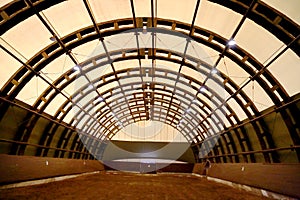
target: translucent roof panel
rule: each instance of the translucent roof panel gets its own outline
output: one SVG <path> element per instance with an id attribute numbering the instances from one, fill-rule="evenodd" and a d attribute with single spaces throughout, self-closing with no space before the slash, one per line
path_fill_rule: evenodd
<path id="1" fill-rule="evenodd" d="M 241 107 L 235 100 L 231 98 L 228 102 L 227 100 L 227 103 L 234 111 L 241 121 L 242 120 L 247 118 L 247 116 L 244 111 L 243 111 Z"/>
<path id="2" fill-rule="evenodd" d="M 21 23 L 17 24 L 16 27 L 13 28 L 8 31 L 3 35 L 1 37 L 18 51 L 26 58 L 28 59 L 35 55 L 37 52 L 41 50 L 52 42 L 50 39 L 51 35 L 49 31 L 47 29 L 38 18 L 37 16 L 33 16 L 29 18 L 28 18 Z"/>
<path id="3" fill-rule="evenodd" d="M 150 17 L 151 15 L 151 1 L 147 0 L 133 0 L 135 9 L 136 17 L 147 17 L 145 16 Z"/>
<path id="4" fill-rule="evenodd" d="M 137 47 L 137 44 L 134 31 L 126 31 L 119 33 L 119 34 L 106 37 L 105 41 L 104 41 L 107 47 L 108 51 L 113 51 L 123 49 L 126 53 L 126 49 L 135 48 Z M 147 34 L 148 38 L 150 35 L 151 34 Z M 143 34 L 142 36 L 144 36 Z"/>
<path id="5" fill-rule="evenodd" d="M 61 104 L 61 103 L 66 101 L 67 100 L 63 95 L 59 94 L 54 98 L 54 100 L 50 102 L 50 103 L 45 110 L 45 112 L 51 115 L 53 115 L 57 112 L 58 108 L 57 105 Z"/>
<path id="6" fill-rule="evenodd" d="M 191 44 L 192 45 L 187 48 L 189 48 L 188 51 L 192 51 L 195 55 L 196 53 L 196 58 L 198 58 L 202 61 L 207 63 L 208 64 L 214 64 L 217 60 L 220 54 L 219 52 L 207 46 L 200 44 L 199 43 L 195 45 L 195 41 L 192 41 Z M 198 49 L 199 47 L 200 49 L 200 50 Z"/>
<path id="7" fill-rule="evenodd" d="M 269 59 L 275 52 L 283 46 L 283 43 L 274 36 L 269 32 L 260 26 L 256 24 L 252 21 L 247 19 L 243 25 L 235 38 L 237 45 L 249 52 L 252 55 L 258 60 L 262 63 L 263 63 Z"/>
<path id="8" fill-rule="evenodd" d="M 8 77 L 9 79 L 19 68 L 21 64 L 2 50 L 0 50 L 1 65 L 0 82 L 0 88 L 8 81 Z M 1 40 L 0 39 L 1 45 L 3 45 Z"/>
<path id="9" fill-rule="evenodd" d="M 249 76 L 249 75 L 246 71 L 231 60 L 229 58 L 225 57 L 220 61 L 220 62 L 217 68 L 224 74 L 234 81 L 237 85 L 241 86 Z"/>
<path id="10" fill-rule="evenodd" d="M 25 86 L 20 92 L 17 96 L 17 100 L 18 99 L 30 105 L 32 105 L 34 104 L 36 100 L 49 85 L 43 80 L 38 77 L 33 77 Z"/>
<path id="11" fill-rule="evenodd" d="M 95 0 L 91 0 L 89 1 L 91 8 L 91 9 L 94 13 L 96 20 L 98 23 L 111 20 L 124 18 L 128 18 L 132 17 L 131 9 L 130 5 L 130 1 L 103 1 Z"/>
<path id="12" fill-rule="evenodd" d="M 166 61 L 162 60 L 156 60 L 156 66 L 161 69 L 165 69 L 172 72 L 178 72 L 180 66 L 179 64 Z M 142 60 L 143 66 L 150 67 L 151 67 L 151 60 L 146 59 L 148 60 Z"/>
<path id="13" fill-rule="evenodd" d="M 300 88 L 299 69 L 299 58 L 295 53 L 290 50 L 288 50 L 273 63 L 272 63 L 268 69 L 269 69 L 271 73 L 275 76 L 283 86 L 289 94 L 291 96 L 296 94 L 300 92 Z"/>
<path id="14" fill-rule="evenodd" d="M 217 4 L 207 1 L 201 1 L 199 12 L 199 13 L 196 20 L 196 25 L 209 30 L 223 36 L 224 37 L 229 39 L 230 38 L 242 17 L 242 15 L 238 14 L 227 8 L 225 8 Z"/>
<path id="15" fill-rule="evenodd" d="M 201 44 L 200 44 L 193 40 L 188 44 L 186 54 L 193 57 L 194 58 L 198 59 L 203 62 L 208 63 L 206 64 L 212 65 L 214 64 L 217 58 L 218 57 L 211 56 L 210 52 L 206 50 L 208 49 L 204 47 L 206 46 Z"/>
<path id="16" fill-rule="evenodd" d="M 11 0 L 2 0 L 0 3 L 0 7 L 1 7 L 11 2 Z"/>
<path id="17" fill-rule="evenodd" d="M 78 0 L 73 0 L 71 1 L 65 1 L 56 5 L 55 7 L 51 7 L 48 9 L 42 12 L 43 14 L 58 34 L 59 36 L 63 36 L 69 34 L 69 33 L 79 29 L 93 24 L 87 12 L 83 2 Z"/>
<path id="18" fill-rule="evenodd" d="M 262 0 L 262 1 L 278 10 L 283 13 L 294 21 L 299 24 L 300 22 L 299 7 L 300 9 L 300 1 L 298 0 L 289 0 L 285 1 L 275 0 Z"/>
<path id="19" fill-rule="evenodd" d="M 274 104 L 270 98 L 266 93 L 264 89 L 255 81 L 250 81 L 252 82 L 248 84 L 244 87 L 243 91 L 249 96 L 252 101 L 256 106 L 259 111 L 261 111 L 268 108 L 269 107 Z"/>
<path id="20" fill-rule="evenodd" d="M 52 62 L 45 66 L 41 71 L 43 75 L 47 76 L 47 77 L 50 82 L 51 83 L 61 76 L 62 75 L 67 71 L 74 67 L 75 65 L 70 58 L 70 57 L 65 54 L 63 54 L 63 55 L 59 57 Z"/>
<path id="21" fill-rule="evenodd" d="M 93 40 L 93 41 L 86 43 L 77 47 L 73 49 L 72 48 L 72 53 L 79 63 L 83 62 L 92 57 L 99 54 L 104 53 L 103 47 L 99 44 L 101 42 L 98 40 Z"/>
<path id="22" fill-rule="evenodd" d="M 193 16 L 195 10 L 196 4 L 196 0 L 192 0 L 180 1 L 175 3 L 168 0 L 159 0 L 161 1 L 157 1 L 157 17 L 161 18 L 177 20 L 182 22 L 189 23 L 189 24 L 192 22 Z"/>
<path id="23" fill-rule="evenodd" d="M 134 123 L 125 127 L 112 138 L 114 140 L 137 141 L 152 141 L 173 142 L 186 142 L 186 140 L 180 132 L 172 127 L 161 122 L 149 120 L 150 121 L 142 121 Z"/>
<path id="24" fill-rule="evenodd" d="M 118 62 L 113 62 L 113 64 L 116 70 L 119 71 L 123 69 L 134 68 L 132 69 L 139 67 L 139 64 L 137 60 L 124 60 L 126 61 Z"/>

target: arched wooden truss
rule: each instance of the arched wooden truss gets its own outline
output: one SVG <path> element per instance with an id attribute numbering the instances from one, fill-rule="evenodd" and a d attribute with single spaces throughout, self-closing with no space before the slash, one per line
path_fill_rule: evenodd
<path id="1" fill-rule="evenodd" d="M 91 146 L 91 154 L 101 156 L 107 140 L 111 139 L 122 127 L 135 122 L 152 119 L 165 123 L 179 130 L 190 143 L 197 161 L 200 149 L 210 149 L 209 143 L 214 140 L 218 140 L 217 144 L 209 155 L 218 162 L 256 162 L 255 153 L 262 153 L 266 162 L 280 162 L 278 151 L 287 149 L 296 150 L 298 159 L 300 159 L 299 141 L 299 108 L 297 104 L 299 100 L 290 97 L 277 79 L 268 71 L 268 67 L 276 58 L 264 65 L 241 47 L 229 48 L 227 39 L 203 28 L 173 20 L 150 17 L 140 18 L 135 17 L 133 1 L 131 1 L 133 18 L 120 19 L 106 22 L 96 23 L 88 3 L 84 1 L 94 26 L 85 27 L 59 39 L 47 22 L 40 16 L 39 11 L 55 5 L 64 1 L 16 1 L 1 8 L 1 35 L 8 30 L 32 15 L 37 15 L 42 22 L 55 38 L 52 44 L 39 51 L 26 64 L 2 45 L 1 48 L 20 62 L 22 66 L 9 80 L 1 90 L 1 108 L 0 119 L 4 116 L 10 105 L 19 106 L 29 111 L 26 117 L 28 121 L 20 126 L 15 137 L 12 141 L 2 139 L 2 142 L 12 142 L 11 154 L 22 155 L 29 144 L 29 138 L 40 117 L 48 118 L 51 122 L 47 126 L 37 146 L 36 156 L 46 156 L 59 126 L 65 127 L 55 148 L 55 157 L 63 157 L 65 152 L 69 152 L 69 157 L 84 158 L 92 158 L 83 144 Z M 102 53 L 79 64 L 71 50 L 92 40 L 100 40 L 104 45 L 106 37 L 138 28 L 142 28 L 144 23 L 148 26 L 172 30 L 173 34 L 180 33 L 188 36 L 198 43 L 206 46 L 220 53 L 219 58 L 214 65 L 210 65 L 196 58 L 167 49 L 151 48 L 121 49 L 117 51 Z M 300 55 L 299 45 L 300 27 L 288 18 L 260 1 L 211 1 L 231 9 L 244 15 L 240 26 L 247 17 L 263 27 L 288 46 L 281 53 L 289 49 Z M 245 85 L 254 80 L 263 88 L 274 104 L 274 111 L 267 113 L 260 113 L 251 99 L 231 78 L 220 72 L 216 75 L 211 74 L 210 70 L 216 67 L 223 57 L 229 58 L 249 74 L 249 79 Z M 146 56 L 154 62 L 158 60 L 179 64 L 205 76 L 207 79 L 203 82 L 183 73 L 165 69 L 151 67 L 142 69 L 134 66 L 119 70 L 113 64 L 131 60 L 144 60 Z M 273 112 L 280 113 L 289 132 L 286 136 L 292 139 L 293 145 L 289 147 L 277 147 L 263 117 Z M 38 97 L 31 108 L 25 108 L 15 99 L 18 94 L 35 75 L 49 84 L 48 88 Z M 76 70 L 72 67 L 53 82 L 49 82 L 40 73 L 43 68 L 63 54 L 68 55 L 76 66 L 80 66 L 80 71 Z M 73 95 L 67 96 L 62 90 L 82 76 L 96 68 L 100 68 L 107 65 L 111 66 L 114 72 L 103 75 L 78 89 Z M 79 100 L 95 90 L 101 98 L 100 102 L 97 97 L 78 107 L 78 111 L 73 119 L 67 124 L 62 121 Z M 206 87 L 206 92 L 200 92 L 199 88 L 204 85 L 208 79 L 212 79 L 231 96 L 223 102 L 222 97 L 212 88 Z M 47 116 L 44 111 L 54 98 L 59 94 L 64 96 L 67 100 L 61 104 L 53 116 Z M 237 102 L 249 120 L 243 122 L 234 110 L 226 102 L 231 99 Z M 159 81 L 150 83 L 140 78 L 146 74 L 174 81 L 176 85 L 169 85 Z M 261 150 L 254 150 L 245 126 L 251 126 L 259 142 Z M 116 82 L 117 86 L 100 93 L 97 89 L 110 84 Z M 83 124 L 83 128 L 75 129 L 85 114 L 91 118 Z M 129 77 L 138 80 L 129 84 L 121 84 L 120 79 L 125 80 Z M 217 128 L 213 130 L 214 134 L 205 137 L 211 124 L 215 124 Z M 193 92 L 180 87 L 177 83 L 189 85 Z M 202 98 L 214 99 L 209 106 Z M 216 113 L 217 108 L 224 114 L 224 118 Z M 229 123 L 231 127 L 224 126 L 224 119 Z M 148 111 L 152 109 L 158 111 L 159 115 Z M 93 107 L 97 107 L 93 114 L 89 114 Z M 187 100 L 186 102 L 178 100 L 179 96 Z M 65 147 L 71 143 L 71 150 Z M 113 61 L 109 60 L 110 55 L 114 57 Z M 94 88 L 88 88 L 91 82 Z M 238 26 L 234 34 L 240 30 Z M 182 124 L 178 126 L 180 120 Z"/>

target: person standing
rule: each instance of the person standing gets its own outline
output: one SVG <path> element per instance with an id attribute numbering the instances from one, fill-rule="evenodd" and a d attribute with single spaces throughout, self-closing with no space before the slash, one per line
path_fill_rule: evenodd
<path id="1" fill-rule="evenodd" d="M 206 159 L 204 166 L 204 174 L 207 178 L 208 174 L 209 167 L 210 169 L 211 167 L 211 163 L 209 159 Z"/>

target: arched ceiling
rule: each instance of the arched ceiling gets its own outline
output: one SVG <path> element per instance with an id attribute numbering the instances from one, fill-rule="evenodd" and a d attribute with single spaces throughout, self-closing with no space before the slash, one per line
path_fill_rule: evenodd
<path id="1" fill-rule="evenodd" d="M 298 0 L 280 3 L 271 0 L 265 1 L 256 0 L 242 1 L 194 0 L 172 3 L 166 0 L 150 1 L 115 1 L 77 0 L 68 1 L 32 0 L 17 0 L 4 2 L 0 10 L 1 16 L 1 100 L 14 105 L 16 99 L 30 105 L 32 113 L 43 115 L 47 112 L 55 122 L 79 131 L 85 136 L 101 141 L 111 140 L 124 127 L 138 121 L 151 120 L 160 121 L 169 125 L 181 132 L 189 143 L 193 146 L 195 155 L 200 151 L 204 140 L 216 138 L 231 129 L 237 133 L 242 151 L 251 151 L 253 144 L 247 139 L 247 133 L 240 126 L 248 124 L 252 127 L 262 150 L 276 149 L 271 133 L 265 132 L 266 121 L 262 120 L 264 110 L 273 107 L 279 110 L 288 131 L 287 135 L 295 146 L 299 145 L 299 110 L 295 105 L 289 113 L 284 108 L 300 100 L 291 97 L 299 94 L 299 53 L 300 38 L 299 13 L 294 11 L 300 8 Z M 27 142 L 38 119 L 34 114 L 27 116 L 31 119 L 20 130 L 19 142 Z M 276 153 L 264 154 L 266 162 L 275 161 Z M 39 143 L 50 145 L 45 135 Z M 228 44 L 232 39 L 237 43 L 232 46 Z M 237 152 L 234 144 L 232 152 Z"/>

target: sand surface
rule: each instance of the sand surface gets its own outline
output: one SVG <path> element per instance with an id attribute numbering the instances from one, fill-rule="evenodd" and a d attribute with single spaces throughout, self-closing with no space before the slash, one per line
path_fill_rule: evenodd
<path id="1" fill-rule="evenodd" d="M 268 199 L 263 197 L 248 193 L 228 186 L 190 175 L 158 174 L 140 174 L 120 172 L 102 172 L 102 173 L 84 176 L 46 184 L 9 189 L 4 189 L 0 190 L 0 199 L 28 199 L 32 200 L 37 199 L 43 199 L 56 200 L 60 199 L 69 200 L 85 199 L 106 200 L 114 199 L 127 200 L 175 200 L 177 199 L 184 200 L 195 199 L 193 200 L 208 199 L 228 200 L 232 199 L 241 200 L 251 200 Z"/>

